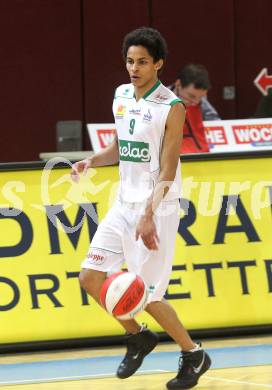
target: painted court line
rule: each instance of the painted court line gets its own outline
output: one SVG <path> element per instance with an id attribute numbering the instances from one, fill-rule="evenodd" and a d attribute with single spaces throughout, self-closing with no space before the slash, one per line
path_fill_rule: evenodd
<path id="1" fill-rule="evenodd" d="M 100 379 L 108 377 L 115 377 L 116 372 L 110 372 L 112 373 L 92 374 L 88 375 L 72 376 L 65 377 L 39 378 L 39 380 L 33 379 L 14 381 L 7 381 L 1 382 L 0 380 L 0 386 L 7 385 L 29 384 L 34 383 L 43 383 L 54 382 L 67 381 L 74 380 L 95 379 Z M 135 375 L 139 375 L 161 373 L 170 372 L 166 370 L 154 369 L 156 370 L 139 370 Z"/>
<path id="2" fill-rule="evenodd" d="M 88 358 L 83 358 L 71 359 L 30 362 L 24 362 L 12 364 L 0 364 L 0 385 L 49 382 L 98 378 L 114 376 L 116 369 L 120 363 L 122 356 L 103 356 Z M 210 355 L 213 362 L 212 368 L 227 368 L 266 365 L 272 365 L 272 343 L 265 345 L 248 346 L 240 347 L 212 348 L 207 350 Z M 178 364 L 179 352 L 155 352 L 146 357 L 142 367 L 138 374 L 158 373 L 167 372 L 176 372 Z"/>

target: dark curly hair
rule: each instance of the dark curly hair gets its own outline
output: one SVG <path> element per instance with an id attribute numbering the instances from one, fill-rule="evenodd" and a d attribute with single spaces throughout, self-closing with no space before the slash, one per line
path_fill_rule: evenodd
<path id="1" fill-rule="evenodd" d="M 128 50 L 130 46 L 141 46 L 145 47 L 150 55 L 153 59 L 154 63 L 162 59 L 165 61 L 167 54 L 167 45 L 165 40 L 158 30 L 147 27 L 141 27 L 129 33 L 124 37 L 122 49 L 123 58 L 126 59 Z"/>
<path id="2" fill-rule="evenodd" d="M 186 64 L 180 71 L 177 76 L 177 79 L 181 80 L 180 81 L 182 86 L 185 87 L 192 83 L 197 89 L 202 89 L 206 90 L 210 89 L 211 85 L 208 72 L 206 68 L 202 65 L 198 64 Z"/>

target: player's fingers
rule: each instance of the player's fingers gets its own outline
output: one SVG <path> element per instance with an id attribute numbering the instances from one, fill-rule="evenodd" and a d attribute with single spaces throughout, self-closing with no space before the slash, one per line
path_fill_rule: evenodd
<path id="1" fill-rule="evenodd" d="M 156 231 L 155 231 L 152 237 L 153 246 L 152 248 L 153 250 L 157 250 L 158 248 L 159 238 Z"/>
<path id="2" fill-rule="evenodd" d="M 79 181 L 79 175 L 75 174 L 71 174 L 71 178 L 73 182 L 78 183 Z"/>
<path id="3" fill-rule="evenodd" d="M 150 249 L 154 250 L 158 250 L 158 246 L 156 242 L 154 241 L 152 245 L 152 248 Z"/>
<path id="4" fill-rule="evenodd" d="M 74 182 L 78 182 L 79 178 L 79 173 L 77 168 L 75 164 L 74 166 L 73 164 L 71 173 L 70 176 L 71 174 L 71 178 Z"/>
<path id="5" fill-rule="evenodd" d="M 150 233 L 145 236 L 145 239 L 149 242 L 158 242 L 159 240 L 159 238 L 156 232 L 157 231 L 151 231 Z"/>
<path id="6" fill-rule="evenodd" d="M 78 175 L 80 166 L 79 162 L 77 162 L 73 164 L 71 168 L 72 170 L 72 172 L 76 172 Z"/>
<path id="7" fill-rule="evenodd" d="M 150 244 L 149 245 L 148 249 L 151 250 L 157 250 L 158 248 L 157 244 L 154 242 Z"/>
<path id="8" fill-rule="evenodd" d="M 158 248 L 156 241 L 155 242 L 154 238 L 149 238 L 144 239 L 142 238 L 144 245 L 150 250 L 157 250 Z"/>
<path id="9" fill-rule="evenodd" d="M 86 175 L 89 168 L 89 163 L 86 159 L 86 161 L 84 161 L 83 170 L 83 175 Z"/>
<path id="10" fill-rule="evenodd" d="M 84 177 L 87 173 L 88 169 L 88 165 L 86 163 L 83 170 L 83 173 Z"/>
<path id="11" fill-rule="evenodd" d="M 150 243 L 147 236 L 142 234 L 140 235 L 143 242 L 145 246 L 149 249 Z"/>
<path id="12" fill-rule="evenodd" d="M 151 250 L 151 246 L 150 243 L 143 240 L 143 242 L 146 248 L 150 250 Z"/>

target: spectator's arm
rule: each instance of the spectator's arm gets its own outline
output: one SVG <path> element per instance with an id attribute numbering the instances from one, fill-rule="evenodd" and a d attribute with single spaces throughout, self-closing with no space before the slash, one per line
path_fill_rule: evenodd
<path id="1" fill-rule="evenodd" d="M 201 106 L 202 118 L 204 121 L 213 120 L 218 120 L 222 119 L 219 117 L 219 115 L 215 109 L 208 100 L 208 99 L 204 97 L 204 98 L 201 99 Z"/>

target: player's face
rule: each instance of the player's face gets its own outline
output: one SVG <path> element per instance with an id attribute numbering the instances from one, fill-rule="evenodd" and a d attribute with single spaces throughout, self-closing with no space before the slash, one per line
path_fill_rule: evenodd
<path id="1" fill-rule="evenodd" d="M 194 84 L 192 84 L 192 83 L 185 87 L 182 87 L 179 80 L 175 83 L 175 92 L 177 96 L 181 98 L 187 106 L 194 106 L 198 105 L 203 97 L 207 96 L 207 91 L 208 90 L 195 88 Z"/>
<path id="2" fill-rule="evenodd" d="M 157 80 L 157 71 L 161 68 L 163 64 L 163 60 L 159 60 L 158 62 L 154 63 L 153 56 L 152 58 L 145 47 L 138 45 L 140 46 L 130 46 L 127 53 L 126 63 L 126 67 L 128 71 L 132 84 L 137 88 L 151 88 Z"/>

